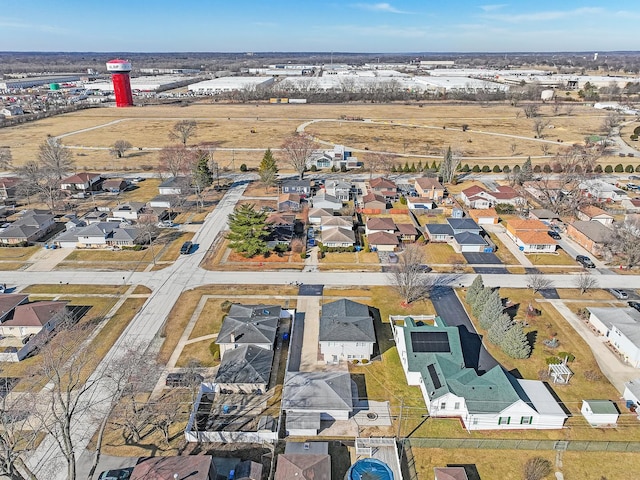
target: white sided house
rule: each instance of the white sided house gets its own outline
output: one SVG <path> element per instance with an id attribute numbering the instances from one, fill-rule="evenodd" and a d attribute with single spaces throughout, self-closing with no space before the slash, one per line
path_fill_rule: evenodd
<path id="1" fill-rule="evenodd" d="M 590 314 L 589 323 L 602 335 L 607 337 L 612 346 L 623 356 L 625 362 L 636 368 L 640 368 L 640 313 L 630 307 L 625 308 L 609 307 L 586 307 Z"/>
<path id="2" fill-rule="evenodd" d="M 373 320 L 370 315 L 368 306 L 346 299 L 342 299 L 322 306 L 322 313 L 320 318 L 319 337 L 320 351 L 326 363 L 338 363 L 339 361 L 370 360 L 376 340 Z"/>
<path id="3" fill-rule="evenodd" d="M 403 319 L 392 317 L 391 323 L 401 362 L 409 385 L 418 385 L 421 389 L 430 417 L 459 417 L 467 430 L 548 429 L 558 429 L 562 427 L 567 416 L 541 381 L 519 380 L 509 374 L 499 365 L 480 376 L 474 369 L 465 367 L 458 327 L 446 327 L 441 318 L 436 317 L 433 326 L 407 316 Z"/>

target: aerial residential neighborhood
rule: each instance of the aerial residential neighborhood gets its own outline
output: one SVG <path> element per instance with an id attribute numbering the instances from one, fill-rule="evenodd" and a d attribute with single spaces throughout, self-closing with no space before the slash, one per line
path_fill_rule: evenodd
<path id="1" fill-rule="evenodd" d="M 640 248 L 640 59 L 624 45 L 612 52 L 539 54 L 377 54 L 321 53 L 317 53 L 143 54 L 0 52 L 0 387 L 0 477 L 15 480 L 455 480 L 633 479 L 640 468 Z M 334 5 L 367 16 L 380 36 L 426 38 L 408 25 L 392 31 L 371 15 L 411 19 L 424 5 L 406 3 Z M 467 21 L 526 21 L 507 4 L 472 6 L 483 13 Z M 321 32 L 328 39 L 366 35 L 365 30 L 325 22 Z M 538 12 L 543 18 L 609 14 L 596 8 L 569 13 L 556 6 L 560 13 Z M 16 24 L 58 35 L 53 27 L 14 20 L 5 26 L 17 37 Z M 257 31 L 281 25 L 266 18 L 252 23 Z"/>

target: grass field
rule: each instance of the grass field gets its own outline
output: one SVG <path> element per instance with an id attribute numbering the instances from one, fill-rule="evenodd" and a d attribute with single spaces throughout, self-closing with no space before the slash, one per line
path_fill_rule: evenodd
<path id="1" fill-rule="evenodd" d="M 61 139 L 65 145 L 91 147 L 96 149 L 73 149 L 78 168 L 105 170 L 141 169 L 145 164 L 152 168 L 157 164 L 158 149 L 171 143 L 168 134 L 173 125 L 181 119 L 195 119 L 199 124 L 197 135 L 190 143 L 211 142 L 226 150 L 216 150 L 215 157 L 222 167 L 238 169 L 241 163 L 257 167 L 266 148 L 278 149 L 286 135 L 292 134 L 300 124 L 310 120 L 333 120 L 313 123 L 307 128 L 308 132 L 324 142 L 343 144 L 353 148 L 385 151 L 399 155 L 408 154 L 440 158 L 442 149 L 450 145 L 468 157 L 463 163 L 517 164 L 523 162 L 527 156 L 542 156 L 541 141 L 534 138 L 533 120 L 525 118 L 521 108 L 500 104 L 488 106 L 431 103 L 424 106 L 395 104 L 377 105 L 273 105 L 199 104 L 186 107 L 154 106 L 132 109 L 97 108 L 67 114 L 0 130 L 0 144 L 11 147 L 15 164 L 19 165 L 36 156 L 38 147 L 47 136 L 68 134 Z M 585 136 L 599 133 L 605 112 L 577 104 L 572 115 L 553 115 L 552 106 L 541 106 L 540 113 L 554 128 L 545 130 L 545 140 L 550 141 L 550 154 L 554 154 L 562 146 L 583 141 Z M 135 147 L 122 159 L 114 160 L 106 149 L 120 138 L 128 141 Z M 342 115 L 359 116 L 379 123 L 337 121 Z M 618 163 L 617 158 L 604 158 L 602 163 Z M 461 131 L 464 123 L 470 127 L 466 132 Z M 89 131 L 78 132 L 89 127 L 100 127 Z M 482 157 L 505 157 L 497 160 Z M 525 137 L 516 139 L 505 135 Z M 281 169 L 288 168 L 281 161 Z M 534 162 L 543 161 L 533 157 Z"/>

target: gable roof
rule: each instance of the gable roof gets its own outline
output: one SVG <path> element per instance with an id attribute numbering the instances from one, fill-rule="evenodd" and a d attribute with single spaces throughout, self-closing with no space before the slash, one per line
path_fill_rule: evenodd
<path id="1" fill-rule="evenodd" d="M 538 231 L 547 232 L 549 227 L 539 220 L 535 219 L 512 218 L 508 220 L 507 225 L 511 227 L 512 230 L 520 231 L 521 230 L 531 230 Z"/>
<path id="2" fill-rule="evenodd" d="M 481 228 L 473 219 L 469 218 L 458 218 L 448 217 L 446 220 L 453 230 L 481 230 Z"/>
<path id="3" fill-rule="evenodd" d="M 347 243 L 355 243 L 355 234 L 353 230 L 349 228 L 338 227 L 324 228 L 321 233 L 321 239 L 322 243 L 338 242 Z"/>
<path id="4" fill-rule="evenodd" d="M 468 477 L 464 468 L 465 467 L 435 467 L 434 470 L 435 480 L 468 480 Z"/>
<path id="5" fill-rule="evenodd" d="M 531 215 L 535 216 L 538 220 L 545 219 L 555 219 L 560 218 L 558 214 L 548 209 L 540 208 L 542 209 L 532 209 L 529 211 L 530 215 Z"/>
<path id="6" fill-rule="evenodd" d="M 324 190 L 320 190 L 312 197 L 312 201 L 323 202 L 327 202 L 332 203 L 336 205 L 342 206 L 342 200 L 338 199 L 336 196 L 329 194 Z"/>
<path id="7" fill-rule="evenodd" d="M 301 198 L 300 194 L 292 193 L 287 193 L 283 194 L 280 194 L 278 198 L 278 204 L 286 202 L 289 202 L 300 203 Z"/>
<path id="8" fill-rule="evenodd" d="M 584 214 L 590 218 L 600 217 L 609 218 L 614 218 L 612 216 L 602 209 L 594 205 L 586 205 L 579 208 L 579 211 Z"/>
<path id="9" fill-rule="evenodd" d="M 435 178 L 431 177 L 420 177 L 415 180 L 415 184 L 419 185 L 421 189 L 425 190 L 429 190 L 433 189 L 438 190 L 444 190 L 444 186 Z"/>
<path id="10" fill-rule="evenodd" d="M 372 179 L 369 183 L 370 187 L 376 189 L 389 189 L 389 188 L 393 189 L 397 188 L 397 184 L 392 181 L 383 177 L 379 177 Z"/>
<path id="11" fill-rule="evenodd" d="M 274 352 L 251 344 L 244 344 L 235 349 L 227 351 L 224 355 L 219 366 L 215 379 L 215 383 L 268 383 L 271 373 Z"/>
<path id="12" fill-rule="evenodd" d="M 607 415 L 614 414 L 618 415 L 619 413 L 615 405 L 612 401 L 608 400 L 583 400 L 584 403 L 588 405 L 591 410 L 593 414 L 603 414 Z"/>
<path id="13" fill-rule="evenodd" d="M 332 212 L 324 208 L 310 208 L 308 214 L 309 217 L 330 217 L 334 216 Z"/>
<path id="14" fill-rule="evenodd" d="M 482 192 L 487 192 L 485 189 L 477 185 L 472 186 L 465 189 L 460 193 L 462 193 L 468 198 L 474 196 L 475 196 Z"/>
<path id="15" fill-rule="evenodd" d="M 348 371 L 315 371 L 311 372 L 287 372 L 283 388 L 282 400 L 283 410 L 318 410 L 322 411 L 339 410 L 352 412 L 353 408 L 351 384 L 351 379 Z"/>
<path id="16" fill-rule="evenodd" d="M 349 216 L 340 216 L 330 215 L 328 216 L 323 216 L 321 219 L 321 225 L 324 227 L 337 226 L 335 227 L 353 228 L 353 218 Z"/>
<path id="17" fill-rule="evenodd" d="M 370 230 L 390 230 L 395 231 L 396 227 L 394 222 L 392 218 L 388 217 L 374 217 L 372 218 L 368 218 L 366 224 L 366 228 Z"/>
<path id="18" fill-rule="evenodd" d="M 65 309 L 67 301 L 39 301 L 20 305 L 15 307 L 12 318 L 2 323 L 2 325 L 20 327 L 25 326 L 43 326 L 55 316 Z"/>
<path id="19" fill-rule="evenodd" d="M 319 341 L 326 341 L 367 342 L 375 342 L 376 340 L 373 321 L 369 314 L 369 308 L 365 305 L 345 299 L 336 301 L 323 305 L 320 320 Z"/>
<path id="20" fill-rule="evenodd" d="M 591 220 L 589 221 L 576 221 L 571 224 L 575 230 L 577 230 L 596 243 L 604 244 L 611 240 L 613 232 L 610 228 L 604 225 L 600 222 L 596 220 Z"/>
<path id="21" fill-rule="evenodd" d="M 175 188 L 173 187 L 183 188 L 189 186 L 189 178 L 182 176 L 175 177 L 171 177 L 161 183 L 157 188 Z"/>
<path id="22" fill-rule="evenodd" d="M 446 235 L 453 236 L 454 233 L 452 227 L 448 224 L 426 224 L 425 227 L 426 232 L 430 235 Z"/>
<path id="23" fill-rule="evenodd" d="M 369 234 L 367 238 L 370 245 L 392 245 L 396 246 L 399 245 L 399 240 L 396 234 L 392 234 L 388 232 L 384 231 L 380 231 Z"/>
<path id="24" fill-rule="evenodd" d="M 460 245 L 487 245 L 487 243 L 480 235 L 470 232 L 465 231 L 454 235 L 455 241 Z"/>
<path id="25" fill-rule="evenodd" d="M 295 224 L 296 216 L 297 215 L 289 213 L 281 212 L 271 212 L 265 221 L 266 224 L 277 225 L 283 225 L 292 226 Z"/>
<path id="26" fill-rule="evenodd" d="M 61 180 L 61 184 L 83 184 L 88 182 L 98 177 L 100 177 L 100 173 L 81 172 L 76 174 L 69 176 Z"/>
<path id="27" fill-rule="evenodd" d="M 28 295 L 20 294 L 2 294 L 0 297 L 0 318 L 11 312 L 13 310 L 19 305 L 27 301 L 28 301 Z"/>
<path id="28" fill-rule="evenodd" d="M 418 232 L 414 225 L 410 223 L 406 223 L 408 224 L 396 224 L 396 228 L 399 233 L 405 235 L 416 235 L 419 233 Z"/>
<path id="29" fill-rule="evenodd" d="M 630 307 L 623 308 L 611 307 L 587 307 L 588 311 L 595 316 L 610 330 L 613 326 L 618 330 L 636 346 L 640 348 L 640 313 Z"/>
<path id="30" fill-rule="evenodd" d="M 557 243 L 554 239 L 549 236 L 547 232 L 535 231 L 518 231 L 517 236 L 520 240 L 522 242 L 527 245 L 557 245 Z"/>
<path id="31" fill-rule="evenodd" d="M 471 209 L 468 211 L 468 215 L 477 222 L 481 218 L 498 218 L 497 211 L 493 208 L 488 208 L 486 209 Z"/>
<path id="32" fill-rule="evenodd" d="M 224 319 L 217 338 L 215 342 L 219 344 L 226 343 L 255 344 L 274 344 L 281 308 L 282 307 L 275 305 L 249 305 L 233 304 L 228 314 Z"/>
<path id="33" fill-rule="evenodd" d="M 135 466 L 131 475 L 130 480 L 174 480 L 176 474 L 180 479 L 187 478 L 190 480 L 209 480 L 212 472 L 215 479 L 216 475 L 215 467 L 213 464 L 213 457 L 209 455 L 187 455 L 183 456 L 167 456 L 151 457 L 143 459 Z"/>
<path id="34" fill-rule="evenodd" d="M 275 480 L 331 480 L 331 457 L 327 454 L 279 454 L 275 474 Z"/>
<path id="35" fill-rule="evenodd" d="M 382 195 L 376 194 L 372 192 L 368 193 L 362 197 L 362 199 L 365 204 L 368 203 L 376 201 L 382 203 L 386 205 L 386 200 Z"/>

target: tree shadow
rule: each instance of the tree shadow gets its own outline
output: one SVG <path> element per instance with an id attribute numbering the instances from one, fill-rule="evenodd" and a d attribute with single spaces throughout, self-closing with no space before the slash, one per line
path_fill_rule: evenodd
<path id="1" fill-rule="evenodd" d="M 538 332 L 537 330 L 529 331 L 526 335 L 527 340 L 530 345 L 532 352 L 534 348 L 537 340 Z"/>

